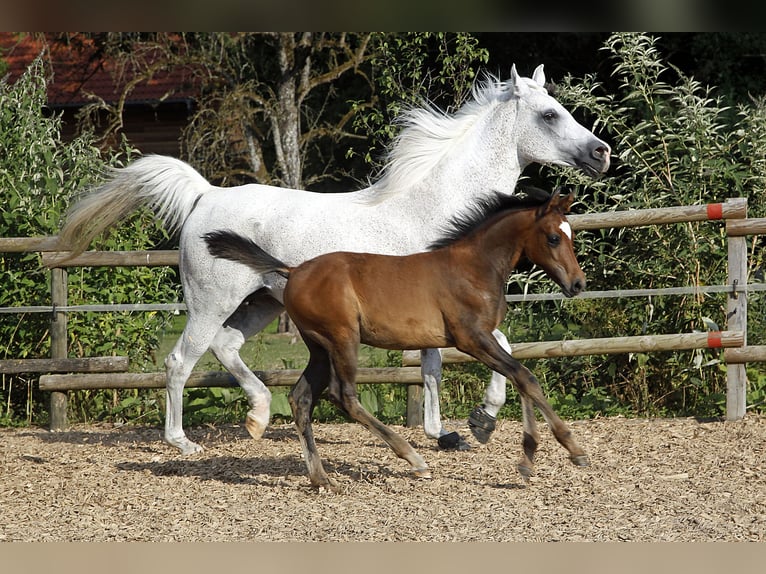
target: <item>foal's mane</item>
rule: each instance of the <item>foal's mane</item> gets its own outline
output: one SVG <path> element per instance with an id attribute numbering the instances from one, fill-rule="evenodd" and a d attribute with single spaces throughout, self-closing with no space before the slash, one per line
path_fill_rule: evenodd
<path id="1" fill-rule="evenodd" d="M 414 107 L 404 111 L 396 121 L 404 127 L 387 148 L 387 158 L 379 179 L 368 187 L 364 198 L 371 202 L 378 202 L 392 195 L 409 188 L 420 181 L 435 168 L 442 159 L 476 123 L 479 119 L 493 109 L 496 103 L 508 99 L 510 86 L 491 74 L 485 74 L 482 80 L 475 84 L 472 91 L 473 99 L 463 104 L 455 114 L 450 115 L 426 100 L 421 107 Z M 531 80 L 526 79 L 531 89 L 546 91 Z"/>
<path id="2" fill-rule="evenodd" d="M 441 237 L 429 245 L 429 250 L 433 250 L 448 246 L 466 236 L 483 223 L 495 215 L 510 210 L 526 209 L 542 205 L 550 199 L 551 194 L 544 190 L 531 186 L 520 186 L 519 192 L 510 196 L 496 192 L 489 196 L 476 199 L 475 203 L 467 208 L 464 212 L 453 217 L 443 229 Z"/>

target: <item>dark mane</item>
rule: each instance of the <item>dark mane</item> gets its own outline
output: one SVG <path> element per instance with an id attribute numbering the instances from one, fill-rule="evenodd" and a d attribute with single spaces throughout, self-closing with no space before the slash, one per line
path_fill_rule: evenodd
<path id="1" fill-rule="evenodd" d="M 550 199 L 551 193 L 533 186 L 524 186 L 519 188 L 518 192 L 510 196 L 496 192 L 491 196 L 479 199 L 463 213 L 455 216 L 443 228 L 441 237 L 429 245 L 429 251 L 445 247 L 466 236 L 479 225 L 494 215 L 507 210 L 525 209 L 540 206 Z"/>

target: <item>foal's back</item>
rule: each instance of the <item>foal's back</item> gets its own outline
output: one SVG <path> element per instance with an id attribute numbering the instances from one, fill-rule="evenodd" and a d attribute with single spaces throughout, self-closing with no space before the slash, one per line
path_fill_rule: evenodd
<path id="1" fill-rule="evenodd" d="M 284 296 L 285 306 L 292 319 L 304 333 L 334 340 L 343 337 L 348 344 L 363 343 L 382 348 L 397 349 L 451 346 L 453 342 L 444 320 L 443 305 L 450 289 L 454 289 L 455 273 L 450 274 L 454 255 L 450 249 L 441 249 L 436 251 L 405 256 L 391 256 L 361 253 L 337 252 L 324 255 L 302 264 L 291 271 Z"/>

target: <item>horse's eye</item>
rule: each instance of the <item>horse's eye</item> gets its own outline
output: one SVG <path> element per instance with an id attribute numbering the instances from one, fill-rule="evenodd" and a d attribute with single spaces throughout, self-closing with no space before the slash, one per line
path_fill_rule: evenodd
<path id="1" fill-rule="evenodd" d="M 561 242 L 561 237 L 559 234 L 553 233 L 555 234 L 550 234 L 548 237 L 548 242 L 551 247 L 555 247 L 559 245 Z"/>
<path id="2" fill-rule="evenodd" d="M 558 116 L 556 112 L 552 110 L 550 110 L 543 113 L 543 119 L 546 123 L 550 123 L 554 122 L 557 118 Z"/>

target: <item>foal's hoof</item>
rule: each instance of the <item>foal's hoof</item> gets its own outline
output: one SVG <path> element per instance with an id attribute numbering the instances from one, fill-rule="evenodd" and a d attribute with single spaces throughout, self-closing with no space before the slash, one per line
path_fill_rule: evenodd
<path id="1" fill-rule="evenodd" d="M 321 483 L 316 483 L 312 482 L 312 487 L 319 493 L 325 493 L 327 492 L 335 494 L 340 494 L 342 490 L 340 485 L 333 479 L 328 477 L 326 481 L 322 481 Z"/>
<path id="2" fill-rule="evenodd" d="M 483 444 L 488 442 L 492 433 L 496 427 L 496 418 L 488 414 L 482 405 L 476 407 L 469 416 L 468 423 L 470 430 L 476 439 Z"/>
<path id="3" fill-rule="evenodd" d="M 586 467 L 590 466 L 589 457 L 584 454 L 582 455 L 570 456 L 570 459 L 575 466 L 582 467 Z"/>
<path id="4" fill-rule="evenodd" d="M 517 469 L 525 483 L 526 483 L 533 474 L 533 469 L 526 465 L 522 464 L 518 464 Z"/>
<path id="5" fill-rule="evenodd" d="M 457 432 L 453 431 L 453 432 L 440 436 L 437 441 L 439 447 L 444 450 L 456 450 L 461 451 L 470 450 L 470 445 L 465 441 L 462 438 Z"/>

